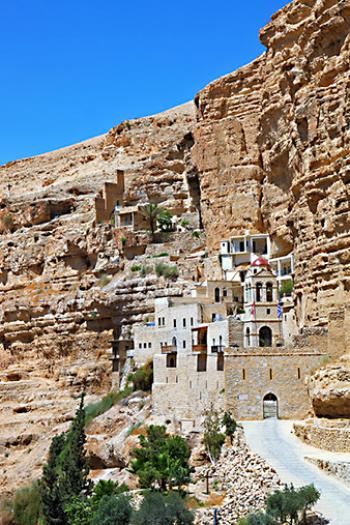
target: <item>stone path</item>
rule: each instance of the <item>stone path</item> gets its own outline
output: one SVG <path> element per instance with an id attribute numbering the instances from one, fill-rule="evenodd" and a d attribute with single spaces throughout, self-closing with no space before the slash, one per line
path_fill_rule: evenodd
<path id="1" fill-rule="evenodd" d="M 350 454 L 335 454 L 320 451 L 301 442 L 291 433 L 292 422 L 270 419 L 265 421 L 243 422 L 247 442 L 253 452 L 257 453 L 276 469 L 283 482 L 292 483 L 297 486 L 313 483 L 321 493 L 321 499 L 315 508 L 325 516 L 331 525 L 350 525 L 350 489 L 332 477 L 328 476 L 303 458 L 307 457 L 318 457 L 322 459 L 340 459 L 350 461 Z"/>

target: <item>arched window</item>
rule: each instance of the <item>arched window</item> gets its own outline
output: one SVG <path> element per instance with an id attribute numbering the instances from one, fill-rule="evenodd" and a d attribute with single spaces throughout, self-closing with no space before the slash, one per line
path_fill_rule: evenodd
<path id="1" fill-rule="evenodd" d="M 216 303 L 220 302 L 220 290 L 219 288 L 215 288 L 215 301 Z"/>
<path id="2" fill-rule="evenodd" d="M 246 330 L 246 346 L 249 347 L 250 347 L 250 330 L 249 326 Z"/>
<path id="3" fill-rule="evenodd" d="M 266 301 L 269 302 L 273 302 L 273 284 L 270 282 L 269 281 L 266 285 Z"/>
<path id="4" fill-rule="evenodd" d="M 259 282 L 257 283 L 256 284 L 256 302 L 261 302 L 262 300 L 262 284 L 263 283 Z"/>
<path id="5" fill-rule="evenodd" d="M 172 346 L 176 348 L 177 346 L 177 341 L 176 337 L 173 337 L 172 342 Z"/>

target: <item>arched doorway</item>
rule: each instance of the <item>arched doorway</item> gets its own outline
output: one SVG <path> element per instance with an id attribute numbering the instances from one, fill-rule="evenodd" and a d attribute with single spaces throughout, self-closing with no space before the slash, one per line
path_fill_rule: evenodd
<path id="1" fill-rule="evenodd" d="M 272 393 L 269 393 L 264 397 L 263 402 L 263 417 L 264 419 L 273 418 L 278 418 L 278 400 L 276 396 Z"/>
<path id="2" fill-rule="evenodd" d="M 271 347 L 272 345 L 272 330 L 267 326 L 263 326 L 259 331 L 259 347 Z"/>

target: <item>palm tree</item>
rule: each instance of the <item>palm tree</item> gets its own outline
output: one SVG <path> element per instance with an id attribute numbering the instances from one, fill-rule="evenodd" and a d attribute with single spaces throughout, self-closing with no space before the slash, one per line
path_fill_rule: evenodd
<path id="1" fill-rule="evenodd" d="M 151 234 L 152 240 L 153 242 L 155 239 L 155 232 L 157 228 L 157 222 L 159 217 L 163 212 L 164 214 L 164 209 L 157 204 L 149 203 L 147 204 L 146 204 L 142 211 L 142 213 L 144 217 L 148 223 Z"/>

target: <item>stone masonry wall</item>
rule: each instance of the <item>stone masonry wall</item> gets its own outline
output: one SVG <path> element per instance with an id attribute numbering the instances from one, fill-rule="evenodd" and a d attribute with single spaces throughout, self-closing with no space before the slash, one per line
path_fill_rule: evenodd
<path id="1" fill-rule="evenodd" d="M 335 427 L 323 426 L 322 423 L 315 424 L 306 422 L 307 423 L 299 423 L 294 425 L 294 430 L 297 437 L 306 443 L 315 447 L 334 452 L 350 452 L 350 427 L 340 427 L 342 426 Z"/>
<path id="2" fill-rule="evenodd" d="M 236 420 L 263 419 L 263 399 L 266 394 L 272 393 L 278 398 L 278 414 L 280 418 L 304 418 L 312 408 L 305 379 L 319 366 L 322 354 L 308 351 L 294 353 L 280 349 L 251 349 L 245 353 L 237 352 L 226 356 L 225 367 L 225 387 L 226 409 L 231 410 Z"/>

